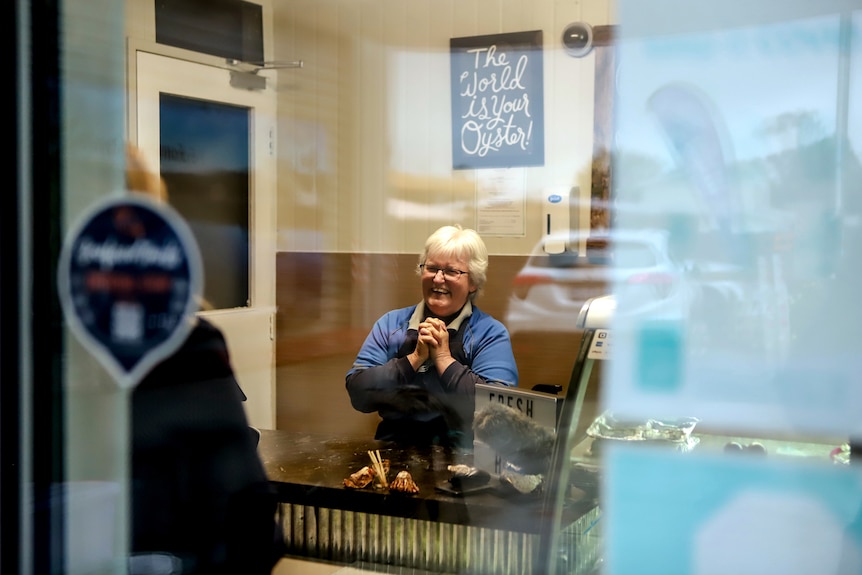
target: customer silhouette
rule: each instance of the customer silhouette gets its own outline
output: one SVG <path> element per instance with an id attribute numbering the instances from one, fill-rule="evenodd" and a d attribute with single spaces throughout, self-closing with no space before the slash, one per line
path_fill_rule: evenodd
<path id="1" fill-rule="evenodd" d="M 187 575 L 259 575 L 268 574 L 285 550 L 276 516 L 277 504 L 257 451 L 256 434 L 249 426 L 242 402 L 246 399 L 234 375 L 225 338 L 218 328 L 202 317 L 195 317 L 193 327 L 180 348 L 153 368 L 134 389 L 131 396 L 131 455 L 132 574 L 139 565 L 152 572 L 152 562 L 135 561 L 145 557 L 169 557 L 167 573 Z M 127 185 L 130 190 L 147 193 L 163 201 L 168 197 L 162 180 L 148 172 L 138 151 L 128 148 Z"/>

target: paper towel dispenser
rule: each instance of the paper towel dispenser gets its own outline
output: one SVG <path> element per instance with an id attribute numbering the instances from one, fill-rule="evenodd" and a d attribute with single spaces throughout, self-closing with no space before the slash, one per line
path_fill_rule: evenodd
<path id="1" fill-rule="evenodd" d="M 577 222 L 577 214 L 572 213 L 575 202 L 571 199 L 578 196 L 579 187 L 558 187 L 547 189 L 544 194 L 542 215 L 543 221 L 542 242 L 545 252 L 551 254 L 560 254 L 570 249 L 569 243 L 571 230 Z M 577 246 L 573 246 L 576 251 Z"/>

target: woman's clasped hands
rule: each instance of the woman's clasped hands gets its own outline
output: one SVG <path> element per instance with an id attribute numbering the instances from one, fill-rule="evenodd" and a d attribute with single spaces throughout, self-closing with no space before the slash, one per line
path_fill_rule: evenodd
<path id="1" fill-rule="evenodd" d="M 429 317 L 418 325 L 418 339 L 415 351 L 420 366 L 429 360 L 434 363 L 439 373 L 443 372 L 454 360 L 451 355 L 449 344 L 449 333 L 445 323 L 437 318 Z"/>

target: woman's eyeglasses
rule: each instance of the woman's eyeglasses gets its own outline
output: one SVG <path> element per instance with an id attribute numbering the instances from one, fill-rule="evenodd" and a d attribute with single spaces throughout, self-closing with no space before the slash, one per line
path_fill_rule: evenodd
<path id="1" fill-rule="evenodd" d="M 436 276 L 438 272 L 442 272 L 443 276 L 446 280 L 453 281 L 459 280 L 462 274 L 468 274 L 469 272 L 459 270 L 451 268 L 444 268 L 423 264 L 419 264 L 419 268 L 430 276 Z"/>

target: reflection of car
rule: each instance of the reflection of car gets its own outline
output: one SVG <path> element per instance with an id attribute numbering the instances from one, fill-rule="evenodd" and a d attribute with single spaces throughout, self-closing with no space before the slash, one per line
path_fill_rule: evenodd
<path id="1" fill-rule="evenodd" d="M 615 293 L 622 313 L 638 313 L 662 315 L 685 313 L 687 296 L 681 272 L 668 253 L 667 234 L 654 231 L 613 231 L 606 235 L 590 235 L 573 233 L 566 239 L 571 248 L 559 254 L 546 254 L 544 247 L 547 242 L 559 242 L 559 238 L 547 237 L 536 245 L 523 268 L 515 275 L 505 321 L 510 333 L 525 332 L 577 332 L 577 318 L 583 304 L 590 298 Z"/>

